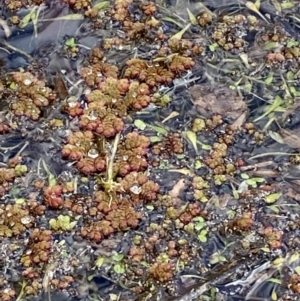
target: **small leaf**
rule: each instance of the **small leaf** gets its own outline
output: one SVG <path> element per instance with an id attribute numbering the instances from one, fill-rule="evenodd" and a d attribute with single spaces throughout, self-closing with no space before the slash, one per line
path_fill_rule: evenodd
<path id="1" fill-rule="evenodd" d="M 235 199 L 239 199 L 239 192 L 235 189 L 233 189 L 232 192 L 233 192 L 233 196 Z"/>
<path id="2" fill-rule="evenodd" d="M 300 257 L 298 252 L 297 252 L 293 254 L 292 254 L 290 258 L 289 259 L 289 264 L 291 264 L 296 261 L 299 260 Z"/>
<path id="3" fill-rule="evenodd" d="M 201 216 L 199 216 L 194 218 L 191 220 L 194 222 L 205 222 L 204 218 Z"/>
<path id="4" fill-rule="evenodd" d="M 260 5 L 260 0 L 258 0 L 254 3 L 250 1 L 247 1 L 245 5 L 246 5 L 247 8 L 255 12 L 264 20 L 268 23 L 269 23 L 267 19 L 262 15 L 258 9 L 259 9 Z"/>
<path id="5" fill-rule="evenodd" d="M 218 256 L 219 262 L 226 262 L 227 261 L 226 257 L 225 257 L 221 255 Z"/>
<path id="6" fill-rule="evenodd" d="M 15 90 L 17 88 L 17 84 L 14 82 L 12 82 L 9 86 L 10 89 Z"/>
<path id="7" fill-rule="evenodd" d="M 183 28 L 184 25 L 177 21 L 169 17 L 163 17 L 162 20 L 176 24 L 178 27 Z"/>
<path id="8" fill-rule="evenodd" d="M 191 131 L 187 131 L 186 134 L 188 139 L 189 139 L 193 146 L 196 152 L 197 153 L 198 153 L 197 140 L 197 138 L 195 132 Z"/>
<path id="9" fill-rule="evenodd" d="M 292 40 L 288 40 L 287 43 L 287 47 L 290 48 L 295 47 L 299 45 L 299 41 L 298 41 L 291 39 Z"/>
<path id="10" fill-rule="evenodd" d="M 280 284 L 283 282 L 279 279 L 275 278 L 270 278 L 267 280 L 273 283 Z"/>
<path id="11" fill-rule="evenodd" d="M 96 259 L 98 260 L 95 261 L 95 264 L 98 268 L 102 266 L 105 260 L 105 258 L 104 257 L 100 257 Z"/>
<path id="12" fill-rule="evenodd" d="M 65 43 L 65 45 L 69 47 L 73 47 L 76 46 L 76 45 L 74 37 L 72 37 L 68 39 Z"/>
<path id="13" fill-rule="evenodd" d="M 15 203 L 18 204 L 22 204 L 26 201 L 25 200 L 24 198 L 17 198 L 16 200 L 15 198 Z"/>
<path id="14" fill-rule="evenodd" d="M 146 124 L 147 126 L 154 130 L 158 133 L 164 136 L 166 136 L 168 133 L 166 129 L 165 131 L 165 129 L 154 125 Z"/>
<path id="15" fill-rule="evenodd" d="M 147 205 L 146 207 L 149 211 L 153 211 L 154 210 L 154 206 L 152 205 Z"/>
<path id="16" fill-rule="evenodd" d="M 70 14 L 68 15 L 62 16 L 55 18 L 44 19 L 38 20 L 42 22 L 48 21 L 69 20 L 82 20 L 84 19 L 84 15 L 80 14 Z"/>
<path id="17" fill-rule="evenodd" d="M 204 235 L 199 234 L 198 237 L 199 240 L 204 243 L 207 242 L 207 237 Z"/>
<path id="18" fill-rule="evenodd" d="M 112 260 L 117 262 L 122 261 L 122 260 L 124 257 L 124 255 L 122 254 L 116 254 L 112 256 Z"/>
<path id="19" fill-rule="evenodd" d="M 199 141 L 196 142 L 200 144 L 201 144 L 201 148 L 204 150 L 211 150 L 212 147 L 210 145 L 204 144 Z"/>
<path id="20" fill-rule="evenodd" d="M 281 134 L 276 132 L 270 131 L 268 132 L 270 137 L 277 142 L 281 144 L 284 144 L 284 140 L 282 136 L 283 135 L 279 135 Z"/>
<path id="21" fill-rule="evenodd" d="M 32 17 L 33 14 L 36 9 L 35 7 L 33 10 L 23 17 L 23 18 L 20 22 L 18 26 L 20 27 L 18 28 L 25 28 L 28 24 L 31 21 Z"/>
<path id="22" fill-rule="evenodd" d="M 162 140 L 161 137 L 156 136 L 152 136 L 151 135 L 150 140 L 152 143 L 160 142 Z"/>
<path id="23" fill-rule="evenodd" d="M 283 10 L 286 9 L 290 9 L 294 7 L 294 3 L 290 1 L 286 1 L 281 3 L 281 7 Z"/>
<path id="24" fill-rule="evenodd" d="M 198 223 L 195 225 L 195 230 L 199 231 L 204 228 L 206 224 L 204 223 L 200 223 L 202 222 Z M 201 233 L 200 234 L 201 236 Z"/>
<path id="25" fill-rule="evenodd" d="M 248 54 L 243 52 L 239 54 L 240 57 L 242 61 L 246 67 L 247 68 L 249 69 L 250 65 L 249 67 L 248 56 Z"/>
<path id="26" fill-rule="evenodd" d="M 280 5 L 279 1 L 275 0 L 271 0 L 271 2 L 277 11 L 280 13 L 282 12 L 281 3 Z"/>
<path id="27" fill-rule="evenodd" d="M 281 197 L 282 193 L 273 193 L 265 197 L 265 202 L 269 204 L 271 204 L 275 202 Z"/>
<path id="28" fill-rule="evenodd" d="M 118 264 L 117 263 L 114 267 L 114 271 L 118 274 L 123 274 L 125 271 L 124 267 L 122 265 Z"/>
<path id="29" fill-rule="evenodd" d="M 134 125 L 140 130 L 146 130 L 144 129 L 148 126 L 143 122 L 145 121 L 139 120 L 141 119 L 137 119 L 134 121 Z"/>
<path id="30" fill-rule="evenodd" d="M 262 247 L 261 250 L 264 252 L 269 253 L 270 251 L 270 249 L 266 247 Z"/>
<path id="31" fill-rule="evenodd" d="M 198 25 L 197 19 L 196 18 L 193 14 L 189 9 L 188 7 L 187 9 L 188 14 L 191 24 L 194 25 Z"/>
<path id="32" fill-rule="evenodd" d="M 282 98 L 278 95 L 277 95 L 274 100 L 273 104 L 272 104 L 266 108 L 266 110 L 264 114 L 263 114 L 259 117 L 254 120 L 254 122 L 256 122 L 260 120 L 271 113 L 271 112 L 276 111 L 274 110 L 281 106 L 283 102 Z"/>
<path id="33" fill-rule="evenodd" d="M 206 236 L 208 232 L 206 229 L 205 229 L 201 231 L 200 234 L 201 235 L 202 235 Z"/>
<path id="34" fill-rule="evenodd" d="M 217 253 L 213 253 L 215 254 L 212 254 L 209 260 L 210 264 L 214 265 L 215 264 L 219 262 L 219 256 L 221 256 Z"/>
<path id="35" fill-rule="evenodd" d="M 214 43 L 210 45 L 209 46 L 210 51 L 214 52 L 219 46 L 218 43 Z"/>
<path id="36" fill-rule="evenodd" d="M 55 175 L 50 174 L 48 178 L 48 180 L 49 186 L 53 187 L 54 186 L 57 184 L 57 181 L 55 177 L 53 176 Z"/>
<path id="37" fill-rule="evenodd" d="M 195 169 L 200 169 L 203 165 L 201 161 L 200 160 L 196 160 L 194 165 Z"/>
<path id="38" fill-rule="evenodd" d="M 251 178 L 252 180 L 258 183 L 262 183 L 265 182 L 265 179 L 261 177 L 255 177 Z"/>
<path id="39" fill-rule="evenodd" d="M 281 211 L 279 209 L 278 206 L 268 206 L 269 210 L 270 209 L 277 214 Z"/>
<path id="40" fill-rule="evenodd" d="M 95 9 L 99 11 L 109 6 L 109 1 L 102 1 L 104 2 L 100 2 L 96 4 L 91 8 L 94 9 Z"/>
<path id="41" fill-rule="evenodd" d="M 273 262 L 274 265 L 276 266 L 280 266 L 284 263 L 285 259 L 286 258 L 280 257 L 276 258 Z"/>
<path id="42" fill-rule="evenodd" d="M 271 297 L 273 301 L 277 301 L 278 299 L 277 294 L 274 288 L 271 295 Z"/>
<path id="43" fill-rule="evenodd" d="M 182 30 L 177 33 L 170 38 L 171 40 L 174 39 L 178 39 L 178 40 L 182 39 L 183 34 L 188 30 L 191 25 L 191 23 L 189 23 L 189 24 L 185 26 Z"/>
<path id="44" fill-rule="evenodd" d="M 179 114 L 180 116 L 179 112 L 174 111 L 170 113 L 170 115 L 165 118 L 162 122 L 163 123 L 164 123 L 169 120 L 173 118 L 178 116 Z"/>
<path id="45" fill-rule="evenodd" d="M 295 75 L 292 71 L 288 71 L 286 74 L 286 78 L 288 81 L 292 81 L 293 80 Z"/>
<path id="46" fill-rule="evenodd" d="M 170 169 L 167 171 L 172 172 L 178 172 L 185 175 L 192 176 L 190 177 L 194 176 L 194 173 L 190 170 L 186 168 L 181 168 L 183 169 Z"/>
<path id="47" fill-rule="evenodd" d="M 263 47 L 264 50 L 271 50 L 277 48 L 278 48 L 279 44 L 278 42 L 268 42 L 264 44 Z"/>
<path id="48" fill-rule="evenodd" d="M 252 179 L 248 179 L 247 181 L 246 179 L 246 183 L 254 188 L 258 187 L 257 186 L 257 185 L 256 181 Z"/>
<path id="49" fill-rule="evenodd" d="M 119 300 L 119 296 L 116 294 L 110 293 L 109 296 L 110 300 L 109 298 L 110 301 L 115 301 Z"/>
<path id="50" fill-rule="evenodd" d="M 265 82 L 268 86 L 269 85 L 273 82 L 273 77 L 274 73 L 271 71 L 268 76 L 265 80 Z"/>
<path id="51" fill-rule="evenodd" d="M 240 175 L 242 179 L 245 179 L 243 180 L 249 179 L 249 175 L 245 173 L 241 173 Z"/>

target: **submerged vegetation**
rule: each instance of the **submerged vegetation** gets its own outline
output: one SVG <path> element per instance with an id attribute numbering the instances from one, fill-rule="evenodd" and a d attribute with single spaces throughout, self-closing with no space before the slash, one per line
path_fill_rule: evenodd
<path id="1" fill-rule="evenodd" d="M 299 4 L 295 1 L 213 1 L 145 1 L 123 0 L 103 1 L 79 0 L 29 1 L 3 0 L 1 12 L 0 53 L 0 264 L 0 299 L 4 301 L 39 300 L 226 300 L 297 300 L 300 289 L 299 191 L 300 133 L 299 105 L 300 33 Z"/>

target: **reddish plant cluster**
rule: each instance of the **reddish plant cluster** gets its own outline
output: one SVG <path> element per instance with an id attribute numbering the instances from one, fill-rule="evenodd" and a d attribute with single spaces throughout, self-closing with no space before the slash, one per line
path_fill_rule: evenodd
<path id="1" fill-rule="evenodd" d="M 175 56 L 176 56 L 182 60 L 185 58 L 192 56 L 197 56 L 203 53 L 204 51 L 204 47 L 200 45 L 195 44 L 195 42 L 191 40 L 183 39 L 179 39 L 173 38 L 168 40 L 168 42 L 167 46 L 162 46 L 158 52 L 158 56 L 160 57 L 164 57 L 169 55 L 170 57 Z M 189 64 L 191 64 L 191 63 L 184 60 Z"/>
<path id="2" fill-rule="evenodd" d="M 4 237 L 10 237 L 19 235 L 25 232 L 29 228 L 33 226 L 34 218 L 30 214 L 30 210 L 24 206 L 17 204 L 9 204 L 7 205 L 2 205 L 0 208 L 1 225 L 0 226 L 0 241 Z"/>
<path id="3" fill-rule="evenodd" d="M 268 227 L 263 230 L 263 234 L 265 237 L 267 241 L 267 242 L 271 249 L 275 249 L 281 247 L 282 231 L 277 230 L 271 227 Z"/>
<path id="4" fill-rule="evenodd" d="M 74 278 L 72 276 L 64 275 L 58 275 L 53 279 L 51 281 L 51 285 L 55 288 L 59 289 L 60 290 L 64 290 L 68 288 L 74 282 Z"/>
<path id="5" fill-rule="evenodd" d="M 81 77 L 83 78 L 88 86 L 93 87 L 97 85 L 101 82 L 106 78 L 110 77 L 115 78 L 117 78 L 118 74 L 118 67 L 101 61 L 92 65 L 86 66 L 88 67 L 83 67 L 80 72 Z"/>
<path id="6" fill-rule="evenodd" d="M 148 178 L 144 173 L 132 172 L 131 172 L 122 179 L 119 180 L 121 185 L 120 184 L 121 190 L 130 195 L 131 200 L 135 203 L 140 203 L 140 202 L 144 203 L 155 200 L 157 198 L 157 194 L 159 190 L 159 185 L 153 181 Z"/>
<path id="7" fill-rule="evenodd" d="M 231 142 L 233 138 L 229 135 L 225 134 L 223 136 L 219 138 L 220 143 L 214 143 L 212 149 L 211 153 L 204 159 L 204 163 L 210 168 L 212 169 L 214 174 L 216 175 L 229 174 L 234 174 L 235 170 L 235 168 L 234 164 L 227 162 L 228 145 L 226 144 Z"/>
<path id="8" fill-rule="evenodd" d="M 254 223 L 253 214 L 250 212 L 245 212 L 242 216 L 238 217 L 234 220 L 230 222 L 229 221 L 228 228 L 229 228 L 235 231 L 239 232 L 243 231 L 247 231 L 251 230 L 254 225 Z"/>
<path id="9" fill-rule="evenodd" d="M 134 246 L 130 249 L 129 253 L 129 257 L 134 261 L 140 262 L 140 261 L 144 259 L 146 252 L 146 251 L 144 247 L 140 247 Z"/>
<path id="10" fill-rule="evenodd" d="M 4 122 L 0 122 L 0 134 L 4 134 L 8 133 L 11 129 L 11 127 L 9 126 L 10 125 Z"/>
<path id="11" fill-rule="evenodd" d="M 252 29 L 257 28 L 259 22 L 254 16 L 248 15 L 247 17 L 241 14 L 237 14 L 235 15 L 226 15 L 222 16 L 218 22 L 216 23 L 212 37 L 220 47 L 227 51 L 231 51 L 238 52 L 242 51 L 246 49 L 247 45 L 241 34 L 241 28 L 246 36 L 247 31 Z M 205 25 L 209 23 L 208 21 Z"/>
<path id="12" fill-rule="evenodd" d="M 146 136 L 140 135 L 136 132 L 132 132 L 127 135 L 124 141 L 120 146 L 118 150 L 117 155 L 116 161 L 114 165 L 114 169 L 120 176 L 124 176 L 132 171 L 143 171 L 148 167 L 148 163 L 146 159 L 148 148 L 150 144 L 150 140 Z"/>
<path id="13" fill-rule="evenodd" d="M 300 292 L 300 275 L 296 273 L 295 273 L 291 275 L 289 282 L 289 286 L 292 291 L 297 294 L 299 294 Z"/>
<path id="14" fill-rule="evenodd" d="M 169 262 L 156 262 L 150 266 L 148 271 L 151 276 L 154 279 L 160 282 L 165 282 L 170 281 L 173 277 L 174 264 L 173 264 Z"/>
<path id="15" fill-rule="evenodd" d="M 112 9 L 111 14 L 112 18 L 116 20 L 117 21 L 123 21 L 127 18 L 129 17 L 129 9 L 128 11 L 129 6 L 132 2 L 132 0 L 116 0 L 114 4 L 114 8 Z"/>
<path id="16" fill-rule="evenodd" d="M 70 117 L 74 118 L 79 116 L 83 114 L 83 108 L 79 101 L 76 99 L 70 99 L 72 100 L 68 100 L 66 104 L 62 106 L 61 111 L 69 115 Z"/>
<path id="17" fill-rule="evenodd" d="M 53 209 L 57 209 L 63 206 L 63 187 L 60 185 L 55 185 L 53 186 L 47 186 L 44 190 L 44 201 L 46 205 Z"/>
<path id="18" fill-rule="evenodd" d="M 11 287 L 9 287 L 6 286 L 2 288 L 1 286 L 0 291 L 0 299 L 3 301 L 11 301 L 15 300 L 17 294 L 15 290 Z"/>
<path id="19" fill-rule="evenodd" d="M 63 157 L 73 161 L 77 161 L 77 167 L 82 173 L 87 174 L 104 171 L 106 167 L 106 163 L 105 159 L 101 156 L 97 150 L 98 148 L 96 144 L 95 137 L 92 131 L 79 131 L 72 133 L 68 136 L 67 140 L 68 144 L 64 145 L 62 152 Z"/>
<path id="20" fill-rule="evenodd" d="M 101 217 L 101 221 L 90 222 L 87 226 L 82 227 L 79 234 L 83 237 L 89 239 L 98 243 L 104 238 L 117 231 L 124 231 L 130 228 L 135 228 L 138 224 L 142 216 L 140 212 L 135 211 L 131 204 L 125 199 L 118 195 L 114 198 L 108 195 L 101 191 L 98 191 L 95 196 L 95 200 L 88 209 L 89 217 L 96 217 L 96 221 Z"/>
<path id="21" fill-rule="evenodd" d="M 198 203 L 192 203 L 194 204 L 189 204 L 185 209 L 185 210 L 179 217 L 180 221 L 185 224 L 187 224 L 191 222 L 193 218 L 199 216 L 201 212 L 201 210 Z"/>
<path id="22" fill-rule="evenodd" d="M 171 83 L 175 77 L 175 74 L 171 71 L 167 69 L 159 64 L 151 65 L 148 61 L 134 58 L 129 60 L 126 62 L 127 68 L 125 69 L 124 76 L 127 78 L 135 78 L 142 82 L 144 82 L 151 87 L 159 86 L 165 84 L 167 85 Z"/>
<path id="23" fill-rule="evenodd" d="M 179 133 L 171 133 L 164 137 L 162 142 L 159 142 L 155 144 L 152 148 L 152 153 L 166 159 L 170 158 L 173 154 L 182 154 L 184 151 L 184 147 L 182 139 Z"/>
<path id="24" fill-rule="evenodd" d="M 161 26 L 161 22 L 153 18 L 149 19 L 147 19 L 143 22 L 138 21 L 126 20 L 123 22 L 123 26 L 124 30 L 125 31 L 128 38 L 132 40 L 134 39 L 157 40 L 164 40 L 166 37 L 163 33 L 160 28 Z"/>
<path id="25" fill-rule="evenodd" d="M 76 10 L 85 9 L 89 7 L 91 3 L 91 0 L 63 0 L 68 4 L 69 4 L 70 7 L 76 9 Z"/>
<path id="26" fill-rule="evenodd" d="M 11 96 L 12 102 L 11 107 L 13 111 L 16 116 L 25 116 L 31 119 L 35 120 L 39 119 L 41 111 L 40 108 L 43 107 L 48 106 L 52 101 L 56 99 L 56 93 L 46 86 L 45 82 L 34 77 L 31 73 L 27 72 L 13 72 L 11 78 L 7 82 L 9 85 Z"/>
<path id="27" fill-rule="evenodd" d="M 13 168 L 0 168 L 0 196 L 2 196 L 5 192 L 9 190 L 10 187 L 16 176 L 15 171 Z"/>
<path id="28" fill-rule="evenodd" d="M 17 10 L 21 8 L 22 7 L 26 7 L 30 5 L 39 5 L 45 1 L 43 0 L 18 0 L 20 1 L 12 0 L 5 0 L 5 3 L 8 9 L 13 10 Z"/>
<path id="29" fill-rule="evenodd" d="M 29 241 L 26 247 L 26 250 L 21 259 L 21 262 L 24 267 L 29 267 L 33 265 L 39 265 L 47 263 L 50 257 L 53 237 L 52 239 L 52 232 L 49 230 L 41 230 L 36 228 L 32 231 L 30 236 Z"/>

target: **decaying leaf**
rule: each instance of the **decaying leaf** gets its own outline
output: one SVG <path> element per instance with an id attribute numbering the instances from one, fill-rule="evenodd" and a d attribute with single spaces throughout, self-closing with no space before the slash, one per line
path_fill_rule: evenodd
<path id="1" fill-rule="evenodd" d="M 190 8 L 187 8 L 187 10 L 191 24 L 193 25 L 197 25 L 198 23 L 196 18 L 193 13 L 188 9 Z"/>
<path id="2" fill-rule="evenodd" d="M 169 190 L 169 195 L 174 198 L 179 197 L 180 192 L 186 187 L 185 179 L 180 179 L 174 186 L 170 192 Z"/>
<path id="3" fill-rule="evenodd" d="M 231 124 L 232 129 L 236 130 L 241 128 L 244 123 L 245 123 L 247 114 L 245 112 L 243 113 L 236 119 L 232 125 Z"/>
<path id="4" fill-rule="evenodd" d="M 275 202 L 280 198 L 282 194 L 280 193 L 273 193 L 265 197 L 265 202 L 269 204 L 273 204 Z"/>
<path id="5" fill-rule="evenodd" d="M 164 123 L 169 120 L 173 118 L 178 116 L 179 114 L 180 116 L 179 112 L 174 111 L 170 113 L 170 115 L 165 118 L 162 122 L 163 123 Z"/>
<path id="6" fill-rule="evenodd" d="M 284 143 L 291 147 L 299 150 L 300 148 L 300 139 L 299 134 L 294 131 L 286 129 L 282 129 L 281 128 L 280 133 L 282 136 Z"/>
<path id="7" fill-rule="evenodd" d="M 281 134 L 277 132 L 271 131 L 269 131 L 269 135 L 272 139 L 281 144 L 284 144 L 284 140 Z"/>
<path id="8" fill-rule="evenodd" d="M 44 19 L 38 20 L 41 22 L 49 21 L 64 20 L 82 20 L 84 19 L 84 15 L 82 14 L 71 14 L 67 15 L 54 18 Z"/>
<path id="9" fill-rule="evenodd" d="M 267 116 L 271 113 L 273 112 L 282 105 L 283 101 L 283 99 L 278 95 L 277 95 L 274 100 L 274 101 L 270 106 L 266 106 L 265 112 L 259 117 L 254 120 L 254 122 L 256 122 L 262 119 Z"/>
<path id="10" fill-rule="evenodd" d="M 198 153 L 197 140 L 196 133 L 192 131 L 187 131 L 186 133 L 185 131 L 186 136 L 190 142 L 191 142 L 196 152 L 197 153 Z"/>
<path id="11" fill-rule="evenodd" d="M 180 31 L 171 37 L 170 40 L 175 39 L 176 39 L 180 40 L 185 32 L 188 30 L 191 25 L 191 23 L 190 23 L 187 25 Z"/>
<path id="12" fill-rule="evenodd" d="M 0 24 L 2 27 L 4 31 L 6 38 L 10 37 L 11 35 L 11 30 L 7 23 L 7 21 L 1 18 L 0 19 Z"/>
<path id="13" fill-rule="evenodd" d="M 275 0 L 271 0 L 271 2 L 278 12 L 281 13 L 282 11 L 281 5 L 279 1 Z"/>
<path id="14" fill-rule="evenodd" d="M 270 22 L 260 13 L 259 9 L 260 5 L 260 1 L 256 1 L 256 3 L 250 2 L 252 1 L 247 1 L 245 5 L 246 5 L 246 7 L 256 13 L 264 20 L 268 23 Z"/>
<path id="15" fill-rule="evenodd" d="M 102 1 L 104 2 L 100 2 L 94 5 L 92 8 L 97 10 L 99 11 L 107 7 L 108 7 L 110 2 L 108 1 Z"/>

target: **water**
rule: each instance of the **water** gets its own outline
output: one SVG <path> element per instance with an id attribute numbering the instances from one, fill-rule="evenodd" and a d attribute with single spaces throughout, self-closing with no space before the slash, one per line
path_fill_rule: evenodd
<path id="1" fill-rule="evenodd" d="M 198 300 L 296 300 L 298 295 L 299 271 L 299 129 L 299 6 L 296 1 L 257 1 L 255 7 L 252 2 L 230 0 L 218 1 L 157 1 L 147 3 L 136 1 L 92 2 L 77 10 L 70 1 L 24 2 L 22 8 L 14 10 L 8 9 L 15 1 L 2 1 L 1 9 L 0 54 L 0 134 L 0 251 L 1 257 L 0 300 Z M 54 219 L 58 229 L 51 229 Z"/>

